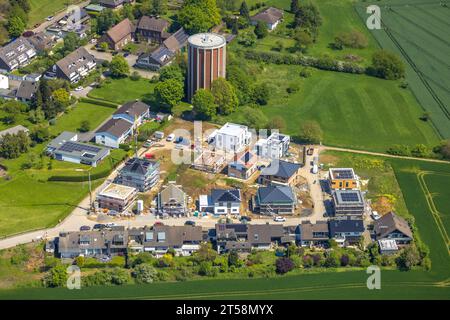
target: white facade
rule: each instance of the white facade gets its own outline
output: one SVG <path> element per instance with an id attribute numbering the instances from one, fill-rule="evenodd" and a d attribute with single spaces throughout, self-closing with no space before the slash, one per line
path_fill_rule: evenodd
<path id="1" fill-rule="evenodd" d="M 238 202 L 216 202 L 218 203 L 214 203 L 214 214 L 219 215 L 236 214 L 240 214 L 240 203 Z"/>
<path id="2" fill-rule="evenodd" d="M 290 136 L 277 133 L 273 133 L 266 139 L 259 139 L 255 145 L 256 153 L 259 157 L 270 159 L 279 159 L 285 156 L 288 151 L 290 142 Z"/>
<path id="3" fill-rule="evenodd" d="M 0 89 L 9 89 L 9 80 L 7 76 L 5 75 L 0 74 Z"/>
<path id="4" fill-rule="evenodd" d="M 249 132 L 247 126 L 230 123 L 226 123 L 220 130 L 218 130 L 214 138 L 214 144 L 217 149 L 232 153 L 233 152 L 239 152 L 243 150 L 250 143 L 251 139 L 251 132 Z"/>
<path id="5" fill-rule="evenodd" d="M 106 146 L 106 147 L 115 148 L 119 148 L 120 144 L 124 143 L 124 142 L 128 136 L 132 134 L 131 128 L 128 132 L 119 137 L 116 137 L 106 132 L 97 132 L 95 135 L 95 143 Z"/>

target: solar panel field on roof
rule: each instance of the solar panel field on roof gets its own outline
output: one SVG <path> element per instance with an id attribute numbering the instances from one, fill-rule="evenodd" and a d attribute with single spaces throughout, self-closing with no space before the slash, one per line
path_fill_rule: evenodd
<path id="1" fill-rule="evenodd" d="M 65 142 L 59 149 L 59 151 L 70 152 L 78 152 L 87 151 L 97 153 L 101 150 L 99 147 L 91 146 L 77 143 L 73 142 Z"/>
<path id="2" fill-rule="evenodd" d="M 359 198 L 358 193 L 354 192 L 350 192 L 352 193 L 342 193 L 341 196 L 342 201 L 347 202 L 355 202 L 359 201 Z"/>
<path id="3" fill-rule="evenodd" d="M 334 172 L 336 173 L 335 174 L 337 179 L 349 179 L 353 178 L 353 174 L 351 170 L 338 170 Z"/>

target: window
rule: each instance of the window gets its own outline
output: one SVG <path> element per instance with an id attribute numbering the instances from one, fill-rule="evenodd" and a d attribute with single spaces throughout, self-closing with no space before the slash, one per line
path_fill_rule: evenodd
<path id="1" fill-rule="evenodd" d="M 164 242 L 166 240 L 166 236 L 165 232 L 158 232 L 157 238 L 158 236 L 158 242 Z"/>
<path id="2" fill-rule="evenodd" d="M 154 237 L 153 236 L 153 232 L 146 232 L 145 237 L 147 242 L 148 241 L 153 241 Z"/>

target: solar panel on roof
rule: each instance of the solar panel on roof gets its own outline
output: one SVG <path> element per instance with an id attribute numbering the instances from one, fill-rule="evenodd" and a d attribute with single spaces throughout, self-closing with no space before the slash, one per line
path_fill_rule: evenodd
<path id="1" fill-rule="evenodd" d="M 65 142 L 59 149 L 59 151 L 70 152 L 78 152 L 87 151 L 95 153 L 98 153 L 101 149 L 97 147 L 93 146 L 79 144 L 79 143 L 72 142 L 68 141 L 70 142 Z"/>
<path id="2" fill-rule="evenodd" d="M 353 175 L 351 170 L 340 170 L 336 172 L 336 175 L 338 179 L 348 179 L 353 178 Z"/>
<path id="3" fill-rule="evenodd" d="M 342 201 L 347 202 L 355 202 L 359 201 L 359 197 L 357 193 L 355 192 L 351 192 L 353 193 L 342 193 L 341 196 Z"/>

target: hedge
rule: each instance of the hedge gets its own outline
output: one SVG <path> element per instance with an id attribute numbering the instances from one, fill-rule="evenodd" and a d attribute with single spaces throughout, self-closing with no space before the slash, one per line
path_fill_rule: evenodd
<path id="1" fill-rule="evenodd" d="M 363 67 L 354 63 L 336 60 L 328 56 L 323 56 L 318 58 L 294 54 L 287 54 L 272 52 L 257 51 L 250 49 L 244 51 L 244 56 L 246 59 L 269 63 L 291 65 L 302 65 L 324 70 L 358 74 L 362 74 L 366 72 L 366 68 Z"/>
<path id="2" fill-rule="evenodd" d="M 104 100 L 95 99 L 91 98 L 82 97 L 78 100 L 81 102 L 82 102 L 99 105 L 102 106 L 114 108 L 116 109 L 118 106 L 117 104 Z"/>

